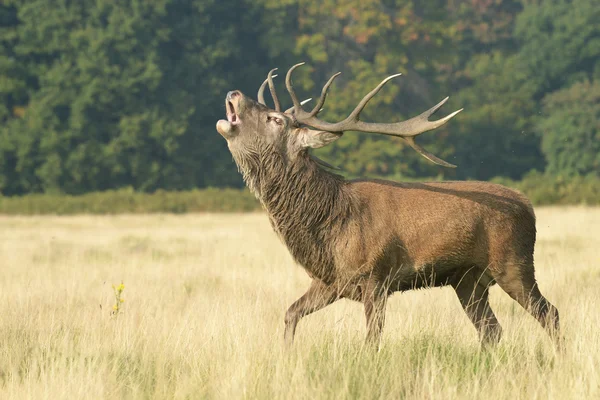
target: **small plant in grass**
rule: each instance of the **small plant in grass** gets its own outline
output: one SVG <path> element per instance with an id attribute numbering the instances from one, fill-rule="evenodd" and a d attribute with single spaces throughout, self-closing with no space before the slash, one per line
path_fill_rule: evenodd
<path id="1" fill-rule="evenodd" d="M 125 287 L 124 283 L 122 283 L 118 285 L 113 284 L 112 286 L 114 291 L 115 297 L 115 305 L 113 305 L 113 308 L 112 315 L 116 316 L 117 315 L 122 311 L 122 307 L 125 300 L 123 299 L 122 294 L 125 288 Z"/>

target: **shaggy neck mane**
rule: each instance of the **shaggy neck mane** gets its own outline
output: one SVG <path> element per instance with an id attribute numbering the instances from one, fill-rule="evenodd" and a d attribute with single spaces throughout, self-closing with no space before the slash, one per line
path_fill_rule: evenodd
<path id="1" fill-rule="evenodd" d="M 345 186 L 344 178 L 322 169 L 305 153 L 300 154 L 295 161 L 286 160 L 280 153 L 266 148 L 261 154 L 255 153 L 250 156 L 246 153 L 243 158 L 234 156 L 248 186 L 254 193 L 268 213 L 272 226 L 286 245 L 297 262 L 307 269 L 309 274 L 326 282 L 335 278 L 334 263 L 332 250 L 352 211 L 353 203 Z"/>

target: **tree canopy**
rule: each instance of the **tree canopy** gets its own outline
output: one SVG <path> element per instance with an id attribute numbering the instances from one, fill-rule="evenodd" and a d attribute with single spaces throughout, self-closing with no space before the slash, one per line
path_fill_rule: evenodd
<path id="1" fill-rule="evenodd" d="M 223 117 L 225 92 L 236 88 L 253 95 L 269 69 L 306 61 L 309 66 L 299 70 L 296 85 L 303 96 L 314 97 L 332 73 L 343 71 L 331 90 L 323 115 L 330 119 L 341 118 L 384 77 L 400 71 L 404 75 L 387 86 L 366 108 L 362 118 L 377 121 L 396 121 L 416 115 L 450 94 L 451 99 L 441 112 L 464 107 L 465 111 L 444 127 L 417 139 L 437 155 L 459 166 L 455 171 L 430 164 L 398 139 L 351 132 L 317 154 L 330 163 L 342 167 L 345 174 L 414 179 L 427 177 L 485 179 L 501 176 L 518 179 L 533 169 L 557 176 L 600 175 L 600 9 L 593 0 L 570 1 L 394 0 L 228 0 L 125 0 L 1 0 L 0 9 L 0 194 L 15 195 L 34 192 L 79 193 L 131 187 L 138 191 L 177 190 L 215 186 L 238 186 L 242 183 L 222 138 L 216 133 L 215 122 Z"/>

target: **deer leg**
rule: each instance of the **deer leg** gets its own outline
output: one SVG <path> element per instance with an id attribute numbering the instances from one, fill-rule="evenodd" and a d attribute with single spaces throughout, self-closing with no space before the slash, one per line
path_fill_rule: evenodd
<path id="1" fill-rule="evenodd" d="M 469 271 L 462 275 L 458 276 L 452 285 L 465 312 L 477 330 L 480 338 L 481 343 L 485 346 L 497 343 L 501 339 L 502 329 L 489 304 L 489 286 L 482 283 L 479 278 L 481 276 L 473 271 Z"/>
<path id="2" fill-rule="evenodd" d="M 333 286 L 328 286 L 316 279 L 312 281 L 311 285 L 306 293 L 290 306 L 286 313 L 285 320 L 285 330 L 284 337 L 286 345 L 290 346 L 292 345 L 297 325 L 301 318 L 317 311 L 325 307 L 334 302 L 338 299 L 337 292 Z"/>
<path id="3" fill-rule="evenodd" d="M 367 330 L 366 343 L 379 347 L 382 332 L 385 320 L 385 313 L 387 298 L 387 294 L 383 286 L 377 284 L 374 279 L 369 279 L 365 287 L 363 294 L 363 300 L 365 311 Z"/>
<path id="4" fill-rule="evenodd" d="M 505 269 L 494 277 L 501 288 L 515 300 L 526 310 L 537 319 L 540 324 L 545 328 L 550 337 L 560 345 L 559 313 L 555 306 L 550 303 L 541 293 L 535 280 L 533 265 L 530 266 L 511 263 L 507 265 Z"/>

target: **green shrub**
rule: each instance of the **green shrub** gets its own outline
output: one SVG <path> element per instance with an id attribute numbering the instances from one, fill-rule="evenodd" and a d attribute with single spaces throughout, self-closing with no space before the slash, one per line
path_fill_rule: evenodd
<path id="1" fill-rule="evenodd" d="M 589 205 L 600 205 L 600 178 L 592 174 L 585 176 L 565 177 L 548 175 L 533 171 L 528 174 L 520 181 L 514 181 L 507 178 L 495 177 L 492 181 L 498 183 L 514 188 L 522 192 L 529 197 L 534 205 L 576 205 L 580 204 Z"/>
<path id="2" fill-rule="evenodd" d="M 177 213 L 200 212 L 245 212 L 259 210 L 261 205 L 249 191 L 237 189 L 223 189 L 207 188 L 209 189 L 186 191 L 164 191 L 160 190 L 150 194 L 146 193 L 136 192 L 130 189 L 123 189 L 114 191 L 94 192 L 78 196 L 47 194 L 32 194 L 23 196 L 7 197 L 0 197 L 0 214 L 21 214 L 25 215 L 52 214 L 64 215 L 71 214 L 111 214 L 134 213 Z"/>
<path id="3" fill-rule="evenodd" d="M 170 213 L 211 212 L 248 212 L 261 210 L 260 204 L 247 189 L 224 189 L 208 188 L 208 189 L 185 191 L 166 191 L 160 190 L 150 194 L 146 193 L 136 192 L 131 189 L 123 189 L 114 191 L 96 192 L 75 196 L 60 194 L 32 194 L 23 196 L 7 197 L 0 196 L 0 214 L 23 215 L 55 214 L 59 215 L 80 214 Z M 521 182 L 499 177 L 491 180 L 519 190 L 529 197 L 534 205 L 573 205 L 577 204 L 600 205 L 600 178 L 593 176 L 567 178 L 531 172 Z"/>

